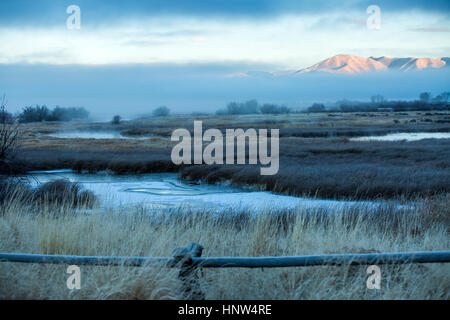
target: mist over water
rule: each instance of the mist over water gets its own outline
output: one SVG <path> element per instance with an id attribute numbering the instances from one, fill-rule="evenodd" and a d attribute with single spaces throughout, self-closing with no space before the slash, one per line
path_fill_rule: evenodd
<path id="1" fill-rule="evenodd" d="M 123 135 L 116 131 L 108 131 L 104 132 L 98 131 L 61 131 L 59 132 L 42 134 L 43 136 L 47 136 L 65 139 L 139 139 L 137 140 L 148 138 L 148 136 L 144 137 L 137 137 L 127 136 Z"/>
<path id="2" fill-rule="evenodd" d="M 166 104 L 174 113 L 213 112 L 224 107 L 228 102 L 255 99 L 261 102 L 283 103 L 292 108 L 303 109 L 315 102 L 332 102 L 343 99 L 368 101 L 373 94 L 380 94 L 390 100 L 403 99 L 410 100 L 418 98 L 419 93 L 427 91 L 437 94 L 450 88 L 450 77 L 447 70 L 410 72 L 406 73 L 380 72 L 373 74 L 346 75 L 324 74 L 306 74 L 295 76 L 273 76 L 268 73 L 250 73 L 255 75 L 244 77 L 229 76 L 237 73 L 255 70 L 273 70 L 274 66 L 237 64 L 139 65 L 88 66 L 83 65 L 0 65 L 0 86 L 8 98 L 8 108 L 14 112 L 20 111 L 24 106 L 39 104 L 51 107 L 58 105 L 62 107 L 81 106 L 89 110 L 95 120 L 109 120 L 115 113 L 127 117 L 150 113 L 156 107 Z"/>
<path id="3" fill-rule="evenodd" d="M 395 133 L 389 134 L 382 136 L 367 136 L 349 139 L 355 141 L 404 141 L 402 140 L 409 141 L 416 141 L 426 139 L 450 139 L 450 133 L 446 132 L 427 132 L 423 133 L 417 132 L 419 133 Z"/>

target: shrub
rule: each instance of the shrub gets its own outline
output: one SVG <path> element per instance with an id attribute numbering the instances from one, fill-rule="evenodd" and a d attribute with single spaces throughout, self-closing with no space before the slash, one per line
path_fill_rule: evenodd
<path id="1" fill-rule="evenodd" d="M 422 92 L 424 93 L 421 93 L 419 97 L 420 97 L 420 101 L 427 103 L 429 102 L 431 97 L 431 93 L 427 92 Z"/>
<path id="2" fill-rule="evenodd" d="M 261 106 L 260 111 L 262 114 L 285 114 L 290 113 L 291 110 L 287 107 L 283 105 L 281 106 L 279 106 L 275 104 L 263 104 L 265 105 Z"/>
<path id="3" fill-rule="evenodd" d="M 121 119 L 120 115 L 115 115 L 112 120 L 112 124 L 115 125 L 116 125 L 120 124 L 121 120 Z"/>
<path id="4" fill-rule="evenodd" d="M 13 123 L 13 119 L 10 115 L 6 110 L 6 105 L 5 96 L 3 96 L 0 105 L 0 170 L 0 174 L 9 174 L 17 170 L 17 164 L 13 161 L 15 153 L 19 141 L 20 135 L 19 126 Z"/>
<path id="5" fill-rule="evenodd" d="M 91 207 L 95 204 L 97 200 L 95 195 L 91 191 L 85 190 L 77 183 L 73 183 L 66 179 L 58 179 L 46 183 L 40 186 L 35 190 L 34 195 L 34 200 L 38 203 L 42 203 L 59 204 L 68 203 L 75 207 L 82 206 Z"/>
<path id="6" fill-rule="evenodd" d="M 30 106 L 23 108 L 22 112 L 19 116 L 19 122 L 24 123 L 34 122 L 51 121 L 70 121 L 76 119 L 87 119 L 89 115 L 88 111 L 81 107 L 76 107 L 64 108 L 57 106 L 51 111 L 48 107 L 36 105 L 35 107 Z"/>
<path id="7" fill-rule="evenodd" d="M 445 103 L 449 100 L 450 94 L 450 92 L 442 92 L 442 93 L 433 98 L 432 101 L 434 103 L 441 103 L 445 102 Z"/>
<path id="8" fill-rule="evenodd" d="M 306 110 L 309 112 L 325 112 L 326 110 L 324 105 L 323 104 L 315 103 L 314 104 Z"/>
<path id="9" fill-rule="evenodd" d="M 45 120 L 50 121 L 70 121 L 76 119 L 87 119 L 89 115 L 88 111 L 81 107 L 76 108 L 78 107 L 63 108 L 58 106 L 53 109 L 48 119 Z"/>
<path id="10" fill-rule="evenodd" d="M 227 105 L 227 109 L 229 114 L 254 114 L 258 113 L 258 102 L 255 100 L 249 100 L 244 103 L 238 103 L 232 102 Z"/>
<path id="11" fill-rule="evenodd" d="M 220 109 L 216 111 L 216 115 L 227 115 L 227 110 L 223 109 Z"/>
<path id="12" fill-rule="evenodd" d="M 57 179 L 43 184 L 36 188 L 31 187 L 27 180 L 15 178 L 0 178 L 0 205 L 3 205 L 8 202 L 12 202 L 16 201 L 23 204 L 35 206 L 38 205 L 55 205 L 59 206 L 67 204 L 71 207 L 86 207 L 91 208 L 97 204 L 97 198 L 91 191 L 85 190 L 79 184 L 71 182 L 66 179 Z"/>
<path id="13" fill-rule="evenodd" d="M 41 122 L 45 120 L 48 120 L 50 116 L 50 111 L 45 105 L 43 106 L 36 105 L 35 107 L 30 106 L 23 108 L 22 112 L 19 116 L 19 122 L 23 123 L 36 122 Z"/>
<path id="14" fill-rule="evenodd" d="M 165 117 L 169 115 L 170 113 L 170 109 L 168 107 L 164 106 L 161 106 L 157 108 L 153 111 L 153 116 L 158 117 Z"/>
<path id="15" fill-rule="evenodd" d="M 256 114 L 260 113 L 265 114 L 284 114 L 292 112 L 289 108 L 283 105 L 280 106 L 275 104 L 270 104 L 268 103 L 260 106 L 256 100 L 249 100 L 243 103 L 233 102 L 228 103 L 225 109 L 221 109 L 216 111 L 216 115 L 235 115 Z"/>
<path id="16" fill-rule="evenodd" d="M 382 95 L 378 94 L 377 95 L 371 96 L 371 102 L 374 104 L 381 103 L 385 101 L 384 97 Z"/>
<path id="17" fill-rule="evenodd" d="M 15 123 L 14 122 L 14 118 L 12 114 L 6 111 L 6 109 L 2 108 L 0 110 L 0 123 L 11 124 Z"/>

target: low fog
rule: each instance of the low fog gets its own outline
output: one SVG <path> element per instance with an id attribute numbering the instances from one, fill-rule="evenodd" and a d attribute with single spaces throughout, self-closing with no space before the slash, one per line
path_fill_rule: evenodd
<path id="1" fill-rule="evenodd" d="M 368 101 L 373 94 L 380 94 L 390 100 L 402 99 L 407 100 L 417 99 L 420 93 L 426 91 L 436 94 L 450 89 L 450 78 L 448 68 L 437 71 L 422 71 L 403 73 L 381 72 L 359 75 L 306 74 L 295 76 L 282 76 L 276 77 L 256 71 L 274 71 L 273 66 L 236 64 L 166 65 L 131 65 L 97 66 L 66 65 L 62 66 L 37 64 L 33 65 L 0 65 L 0 94 L 7 94 L 8 108 L 11 112 L 18 112 L 25 106 L 38 104 L 53 107 L 57 105 L 64 107 L 81 106 L 89 110 L 93 119 L 100 120 L 110 119 L 115 113 L 127 118 L 149 113 L 155 108 L 161 105 L 169 107 L 173 113 L 212 112 L 224 107 L 228 102 L 256 99 L 260 102 L 282 103 L 294 109 L 303 109 L 315 102 L 329 103 L 343 99 Z M 251 76 L 230 76 L 248 71 Z"/>

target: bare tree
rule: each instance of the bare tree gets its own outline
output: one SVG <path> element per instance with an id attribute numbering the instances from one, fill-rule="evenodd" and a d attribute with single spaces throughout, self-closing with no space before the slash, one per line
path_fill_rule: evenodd
<path id="1" fill-rule="evenodd" d="M 164 106 L 161 106 L 153 110 L 153 116 L 158 117 L 165 117 L 169 115 L 170 113 L 170 109 L 168 107 Z"/>
<path id="2" fill-rule="evenodd" d="M 429 103 L 431 97 L 431 93 L 427 92 L 422 92 L 420 95 L 420 101 L 425 103 Z"/>
<path id="3" fill-rule="evenodd" d="M 372 95 L 371 100 L 373 104 L 380 103 L 384 102 L 385 100 L 383 96 L 379 94 L 373 96 Z"/>
<path id="4" fill-rule="evenodd" d="M 13 117 L 7 112 L 6 107 L 7 103 L 5 94 L 3 96 L 0 105 L 0 171 L 4 171 L 1 173 L 10 173 L 13 168 L 13 162 L 12 162 L 14 154 L 18 146 L 19 140 L 19 124 L 15 123 Z"/>
<path id="5" fill-rule="evenodd" d="M 120 124 L 121 120 L 122 119 L 120 115 L 115 115 L 113 118 L 111 123 L 114 125 L 116 125 Z"/>
<path id="6" fill-rule="evenodd" d="M 450 92 L 444 92 L 440 94 L 432 99 L 433 102 L 442 103 L 442 102 L 447 103 L 447 100 L 448 102 L 450 96 Z"/>

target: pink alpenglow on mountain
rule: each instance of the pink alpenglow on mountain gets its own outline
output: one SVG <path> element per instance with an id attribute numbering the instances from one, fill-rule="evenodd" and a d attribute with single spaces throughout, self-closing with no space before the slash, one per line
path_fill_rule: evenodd
<path id="1" fill-rule="evenodd" d="M 448 58 L 416 58 L 412 57 L 404 58 L 374 57 L 365 58 L 346 54 L 340 54 L 322 61 L 310 67 L 299 70 L 295 73 L 300 74 L 311 72 L 339 73 L 344 74 L 356 74 L 387 70 L 393 70 L 405 72 L 414 70 L 433 69 L 441 68 L 447 66 Z"/>
<path id="2" fill-rule="evenodd" d="M 310 72 L 344 73 L 353 74 L 360 73 L 364 73 L 374 71 L 385 70 L 389 68 L 384 64 L 371 58 L 366 58 L 350 55 L 337 55 L 335 56 L 320 62 L 308 68 L 297 71 L 298 75 L 299 74 Z"/>
<path id="3" fill-rule="evenodd" d="M 232 74 L 227 76 L 233 78 L 241 78 L 245 77 L 250 78 L 260 78 L 294 76 L 311 73 L 352 74 L 362 74 L 383 71 L 391 71 L 404 72 L 446 68 L 450 67 L 450 58 L 446 57 L 440 58 L 417 58 L 413 57 L 401 58 L 392 58 L 383 56 L 379 57 L 371 57 L 367 58 L 346 54 L 339 54 L 306 68 L 298 70 L 287 70 L 271 72 L 251 71 Z"/>

